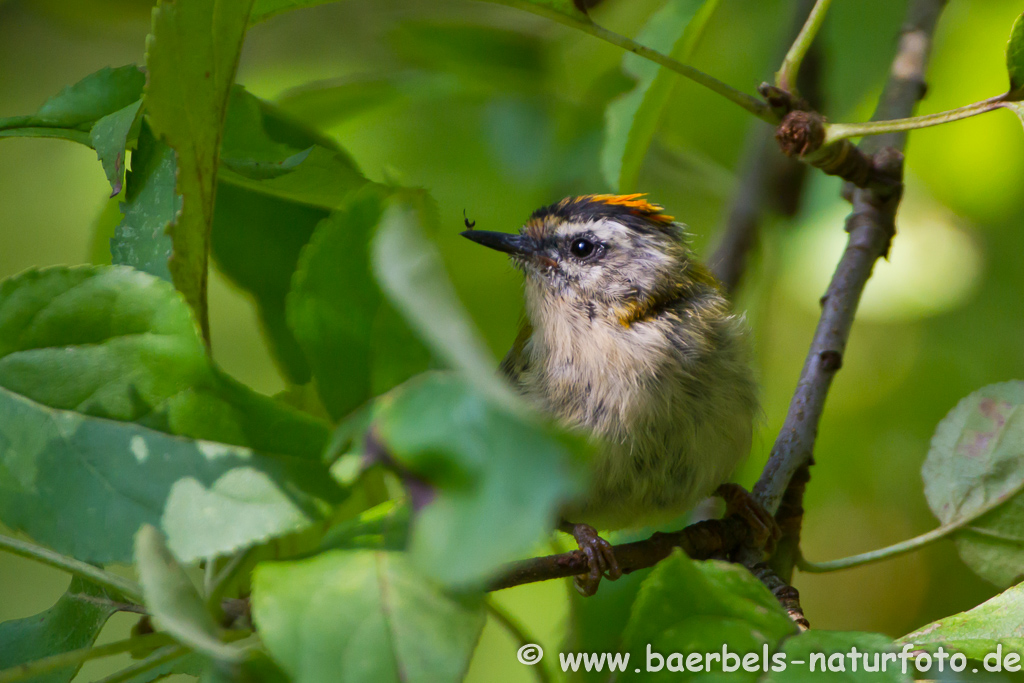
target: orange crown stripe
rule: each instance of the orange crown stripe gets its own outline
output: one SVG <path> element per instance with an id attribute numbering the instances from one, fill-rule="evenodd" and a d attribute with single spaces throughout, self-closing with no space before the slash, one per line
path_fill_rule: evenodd
<path id="1" fill-rule="evenodd" d="M 650 203 L 645 198 L 647 193 L 636 193 L 625 195 L 599 194 L 586 195 L 579 197 L 578 201 L 585 201 L 593 203 L 601 203 L 614 206 L 622 206 L 630 209 L 636 213 L 642 214 L 650 220 L 661 223 L 670 223 L 674 220 L 673 216 L 666 215 L 662 206 Z"/>

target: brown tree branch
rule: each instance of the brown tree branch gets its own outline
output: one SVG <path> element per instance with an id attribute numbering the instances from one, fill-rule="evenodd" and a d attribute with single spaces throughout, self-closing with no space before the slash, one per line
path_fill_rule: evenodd
<path id="1" fill-rule="evenodd" d="M 839 368 L 862 292 L 877 259 L 887 253 L 895 228 L 895 215 L 902 187 L 901 182 L 887 191 L 857 188 L 850 193 L 853 210 L 847 219 L 848 244 L 822 302 L 822 313 L 786 419 L 768 462 L 754 490 L 759 502 L 770 512 L 776 512 L 784 492 L 797 469 L 810 459 L 824 402 L 834 374 Z M 947 0 L 911 0 L 907 20 L 890 76 L 874 118 L 884 119 L 911 115 L 923 91 L 924 70 L 935 26 Z M 906 132 L 866 138 L 860 151 L 873 154 L 873 165 L 880 174 L 902 180 L 902 150 L 906 140 Z"/>
<path id="2" fill-rule="evenodd" d="M 895 229 L 895 216 L 902 193 L 902 154 L 907 138 L 905 131 L 866 138 L 858 150 L 871 157 L 873 169 L 879 176 L 891 178 L 895 185 L 884 183 L 866 188 L 846 186 L 845 193 L 854 208 L 847 219 L 848 244 L 822 302 L 822 314 L 783 427 L 754 491 L 756 498 L 769 511 L 778 512 L 784 499 L 783 518 L 779 520 L 784 532 L 779 546 L 784 552 L 772 560 L 772 567 L 779 576 L 788 581 L 798 551 L 804 489 L 810 474 L 794 476 L 811 465 L 818 425 L 833 377 L 840 367 L 860 297 L 877 259 L 887 254 Z M 924 76 L 936 25 L 947 0 L 912 0 L 888 81 L 873 118 L 879 120 L 910 117 L 925 91 Z M 755 553 L 747 553 L 747 560 L 754 559 Z"/>
<path id="3" fill-rule="evenodd" d="M 715 519 L 701 521 L 676 532 L 666 533 L 659 532 L 645 540 L 613 546 L 613 551 L 624 574 L 652 566 L 670 555 L 674 548 L 679 548 L 695 559 L 724 558 L 745 540 L 750 532 L 747 522 L 734 516 L 722 520 Z M 583 574 L 589 571 L 588 561 L 582 551 L 576 550 L 571 552 L 529 559 L 510 564 L 502 573 L 488 585 L 487 590 L 494 591 L 534 582 Z"/>

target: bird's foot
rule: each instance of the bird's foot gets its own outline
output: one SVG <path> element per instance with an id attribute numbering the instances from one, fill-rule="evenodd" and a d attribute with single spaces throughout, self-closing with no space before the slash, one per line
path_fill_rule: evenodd
<path id="1" fill-rule="evenodd" d="M 616 580 L 622 576 L 622 572 L 614 555 L 611 544 L 599 536 L 596 530 L 591 525 L 562 522 L 559 528 L 563 531 L 572 535 L 588 560 L 589 570 L 587 574 L 578 575 L 574 577 L 574 584 L 578 592 L 584 596 L 591 596 L 595 594 L 604 575 L 610 580 Z"/>
<path id="2" fill-rule="evenodd" d="M 774 518 L 755 500 L 751 494 L 738 484 L 726 483 L 717 488 L 714 495 L 722 498 L 726 504 L 726 516 L 738 516 L 746 522 L 750 530 L 750 543 L 756 547 L 765 549 L 769 554 L 774 551 L 775 545 L 781 536 L 781 530 Z"/>

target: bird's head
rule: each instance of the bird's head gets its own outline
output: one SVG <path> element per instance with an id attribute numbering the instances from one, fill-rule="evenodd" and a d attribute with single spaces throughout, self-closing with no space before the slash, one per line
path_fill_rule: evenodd
<path id="1" fill-rule="evenodd" d="M 510 254 L 514 264 L 526 273 L 528 307 L 535 311 L 546 303 L 571 303 L 592 317 L 595 307 L 618 318 L 627 326 L 652 304 L 678 296 L 687 285 L 696 281 L 710 284 L 713 280 L 700 264 L 694 263 L 684 239 L 683 228 L 658 205 L 648 202 L 642 194 L 627 195 L 587 195 L 570 197 L 534 212 L 518 233 L 508 233 L 468 230 L 461 235 L 484 246 Z"/>

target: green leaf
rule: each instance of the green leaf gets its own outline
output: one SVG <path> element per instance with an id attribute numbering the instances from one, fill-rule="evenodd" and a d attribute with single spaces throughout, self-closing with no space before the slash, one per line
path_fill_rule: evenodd
<path id="1" fill-rule="evenodd" d="M 641 165 L 650 145 L 662 113 L 678 80 L 678 75 L 632 53 L 625 53 L 622 64 L 623 71 L 637 81 L 634 88 L 610 102 L 605 113 L 606 126 L 601 158 L 602 172 L 607 183 L 616 191 L 629 192 L 635 189 Z M 684 63 L 689 60 L 702 35 L 707 22 L 717 5 L 719 0 L 669 0 L 666 4 L 651 17 L 638 37 L 638 42 L 665 53 Z"/>
<path id="2" fill-rule="evenodd" d="M 314 148 L 312 146 L 304 150 L 279 160 L 262 160 L 231 158 L 223 158 L 222 162 L 224 166 L 244 177 L 253 180 L 262 180 L 278 177 L 292 171 L 307 158 Z"/>
<path id="3" fill-rule="evenodd" d="M 1001 644 L 1005 650 L 1024 651 L 1024 621 L 1021 617 L 1024 612 L 1024 585 L 1017 585 L 968 611 L 950 616 L 931 623 L 899 639 L 899 643 L 911 643 L 916 647 L 933 649 L 941 644 L 945 649 L 961 652 L 971 659 L 982 661 L 985 655 L 996 651 L 996 647 Z"/>
<path id="4" fill-rule="evenodd" d="M 432 217 L 423 197 L 408 196 L 394 201 L 385 209 L 372 249 L 373 271 L 385 294 L 410 324 L 414 331 L 436 355 L 451 367 L 459 370 L 492 398 L 511 405 L 516 402 L 516 398 L 496 374 L 497 363 L 480 337 L 447 276 L 437 247 L 426 238 L 423 227 Z"/>
<path id="5" fill-rule="evenodd" d="M 434 487 L 434 498 L 415 518 L 411 546 L 414 559 L 433 576 L 452 586 L 475 585 L 491 576 L 502 564 L 530 553 L 552 527 L 561 505 L 579 492 L 570 449 L 539 426 L 490 403 L 481 392 L 455 374 L 434 372 L 417 377 L 388 394 L 375 408 L 374 430 L 392 456 L 413 474 Z"/>
<path id="6" fill-rule="evenodd" d="M 267 650 L 296 683 L 398 683 L 453 683 L 462 679 L 485 620 L 481 596 L 452 597 L 422 577 L 401 553 L 360 550 L 328 552 L 305 561 L 263 564 L 255 569 L 253 589 L 253 617 Z"/>
<path id="7" fill-rule="evenodd" d="M 67 591 L 52 608 L 34 616 L 0 623 L 0 670 L 91 645 L 108 619 L 116 610 L 109 604 L 103 604 L 99 601 L 113 599 L 104 590 L 78 577 L 73 577 Z M 41 683 L 66 683 L 74 677 L 79 667 L 75 666 L 51 672 L 33 679 Z"/>
<path id="8" fill-rule="evenodd" d="M 856 632 L 840 632 L 809 630 L 786 640 L 780 649 L 785 656 L 787 665 L 784 671 L 770 672 L 763 678 L 755 679 L 767 683 L 809 683 L 839 681 L 854 683 L 874 683 L 878 682 L 909 683 L 913 680 L 914 663 L 908 663 L 908 674 L 902 673 L 902 661 L 883 661 L 883 654 L 897 651 L 891 639 L 881 634 Z M 856 648 L 857 660 L 855 665 L 850 656 Z M 873 670 L 865 670 L 865 665 Z"/>
<path id="9" fill-rule="evenodd" d="M 151 525 L 142 525 L 135 538 L 135 562 L 143 590 L 146 606 L 159 628 L 166 631 L 182 644 L 216 659 L 231 661 L 241 660 L 242 652 L 238 647 L 222 642 L 219 636 L 217 624 L 189 578 L 168 550 L 161 532 Z"/>
<path id="10" fill-rule="evenodd" d="M 323 537 L 320 546 L 322 550 L 343 549 L 402 550 L 407 544 L 411 511 L 407 503 L 403 501 L 389 500 L 361 513 L 357 517 L 332 527 Z"/>
<path id="11" fill-rule="evenodd" d="M 170 228 L 173 250 L 169 266 L 174 282 L 196 314 L 205 339 L 209 337 L 206 291 L 210 233 L 213 222 L 215 185 L 224 117 L 253 0 L 223 0 L 219 2 L 176 2 L 162 0 L 153 11 L 152 30 L 146 45 L 147 84 L 145 97 L 149 123 L 158 137 L 175 150 L 177 170 L 177 192 L 182 198 L 182 206 Z"/>
<path id="12" fill-rule="evenodd" d="M 0 483 L 0 519 L 60 551 L 91 562 L 126 561 L 131 555 L 131 537 L 142 522 L 162 526 L 179 558 L 190 559 L 226 552 L 272 536 L 301 529 L 322 514 L 323 501 L 338 500 L 340 493 L 319 461 L 328 434 L 324 424 L 243 387 L 210 364 L 187 306 L 168 283 L 125 267 L 79 267 L 30 271 L 0 284 Z M 301 457 L 271 457 L 244 448 Z M 161 432 L 203 439 L 199 441 L 175 438 Z"/>
<path id="13" fill-rule="evenodd" d="M 23 136 L 60 137 L 91 146 L 89 131 L 99 121 L 134 104 L 141 97 L 145 78 L 141 70 L 135 64 L 116 68 L 104 68 L 90 75 L 51 98 L 34 115 L 0 119 L 0 137 Z"/>
<path id="14" fill-rule="evenodd" d="M 933 437 L 928 455 L 922 467 L 926 498 L 934 514 L 946 525 L 975 517 L 984 508 L 1000 500 L 1006 502 L 977 519 L 953 535 L 962 560 L 977 574 L 997 585 L 1008 586 L 1021 580 L 1024 570 L 1024 492 L 1024 382 L 1015 381 L 987 386 L 966 397 L 940 422 Z"/>
<path id="15" fill-rule="evenodd" d="M 97 154 L 112 188 L 111 197 L 121 192 L 125 168 L 125 153 L 134 129 L 137 138 L 137 125 L 140 121 L 139 114 L 141 106 L 141 99 L 117 111 L 98 120 L 90 130 L 90 141 Z"/>
<path id="16" fill-rule="evenodd" d="M 27 271 L 0 284 L 0 387 L 52 408 L 138 424 L 163 432 L 318 460 L 329 435 L 325 424 L 254 392 L 224 375 L 209 360 L 188 307 L 168 283 L 129 268 L 90 266 Z"/>
<path id="17" fill-rule="evenodd" d="M 134 64 L 116 68 L 105 68 L 87 76 L 76 84 L 66 87 L 62 92 L 48 100 L 35 115 L 35 119 L 50 125 L 65 127 L 90 126 L 104 117 L 131 105 L 141 97 L 145 79 L 141 70 Z"/>
<path id="18" fill-rule="evenodd" d="M 131 169 L 127 174 L 124 200 L 120 205 L 123 216 L 116 228 L 109 246 L 113 265 L 127 265 L 168 281 L 171 279 L 168 263 L 172 250 L 171 239 L 166 230 L 181 207 L 181 198 L 175 193 L 176 167 L 173 150 L 155 138 L 148 126 L 143 125 L 138 138 L 137 147 L 132 156 Z"/>
<path id="19" fill-rule="evenodd" d="M 128 562 L 132 556 L 132 538 L 144 523 L 161 528 L 167 534 L 172 551 L 185 562 L 222 555 L 273 537 L 299 531 L 324 518 L 341 496 L 323 465 L 310 461 L 258 453 L 246 448 L 170 436 L 135 425 L 47 408 L 0 388 L 0 515 L 1 522 L 64 554 L 93 563 Z"/>
<path id="20" fill-rule="evenodd" d="M 310 363 L 323 404 L 334 419 L 339 419 L 373 396 L 388 390 L 427 367 L 430 355 L 389 308 L 372 276 L 370 262 L 370 240 L 383 213 L 385 193 L 382 188 L 370 187 L 318 225 L 312 239 L 302 252 L 287 302 L 287 320 Z M 402 348 L 393 348 L 390 342 L 403 340 Z"/>
<path id="21" fill-rule="evenodd" d="M 1006 51 L 1006 60 L 1010 83 L 1010 93 L 1024 97 L 1024 12 L 1015 21 L 1012 28 Z"/>
<path id="22" fill-rule="evenodd" d="M 796 628 L 768 590 L 745 569 L 737 565 L 715 561 L 693 561 L 678 550 L 657 565 L 641 586 L 623 637 L 624 649 L 630 652 L 632 662 L 645 661 L 648 644 L 653 652 L 666 656 L 672 653 L 722 652 L 723 644 L 741 657 L 746 653 L 772 651 L 777 643 L 796 632 Z M 645 671 L 637 675 L 632 665 L 619 680 L 695 680 L 700 673 L 671 671 L 672 665 L 666 658 L 665 667 L 654 677 Z M 742 672 L 737 680 L 757 680 L 759 673 Z"/>
<path id="23" fill-rule="evenodd" d="M 212 239 L 213 255 L 222 271 L 238 285 L 253 295 L 276 358 L 290 381 L 295 384 L 304 384 L 310 380 L 310 370 L 304 354 L 286 322 L 285 303 L 301 250 L 309 240 L 316 225 L 327 216 L 329 211 L 344 206 L 351 195 L 365 186 L 366 182 L 349 157 L 331 141 L 309 130 L 271 105 L 258 99 L 236 86 L 233 90 L 225 128 L 223 155 L 235 159 L 283 159 L 313 148 L 303 162 L 285 175 L 257 180 L 222 167 L 219 178 Z"/>

